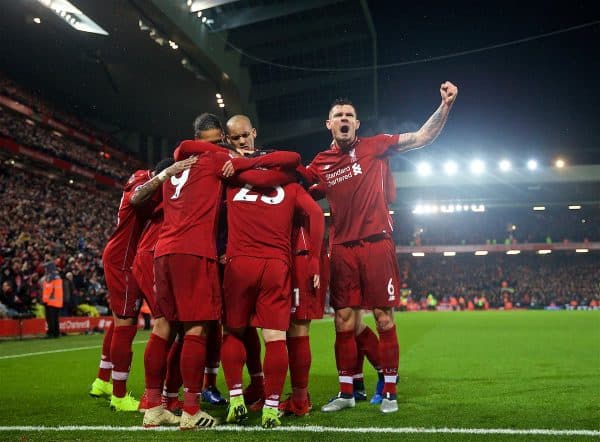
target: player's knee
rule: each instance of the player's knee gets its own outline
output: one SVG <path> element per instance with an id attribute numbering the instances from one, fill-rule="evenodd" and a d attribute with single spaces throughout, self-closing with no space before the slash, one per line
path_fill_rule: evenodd
<path id="1" fill-rule="evenodd" d="M 290 326 L 287 332 L 287 336 L 289 337 L 308 336 L 310 327 L 310 320 L 301 320 L 299 321 L 291 321 Z"/>
<path id="2" fill-rule="evenodd" d="M 162 339 L 169 340 L 171 336 L 171 328 L 169 322 L 163 317 L 155 318 L 152 333 L 162 338 Z"/>
<path id="3" fill-rule="evenodd" d="M 285 331 L 269 329 L 263 329 L 262 332 L 263 338 L 265 342 L 269 342 L 281 340 L 285 340 L 286 338 L 286 333 Z"/>
<path id="4" fill-rule="evenodd" d="M 353 310 L 349 308 L 340 309 L 335 311 L 335 321 L 336 331 L 340 332 L 345 331 L 354 331 L 355 327 L 355 315 Z"/>
<path id="5" fill-rule="evenodd" d="M 388 330 L 394 326 L 393 314 L 393 310 L 387 308 L 383 309 L 375 308 L 373 312 L 377 326 L 378 331 L 384 331 Z"/>

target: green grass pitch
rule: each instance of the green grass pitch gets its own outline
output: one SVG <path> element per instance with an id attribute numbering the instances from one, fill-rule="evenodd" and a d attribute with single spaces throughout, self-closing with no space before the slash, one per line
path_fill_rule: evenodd
<path id="1" fill-rule="evenodd" d="M 541 311 L 491 311 L 487 312 L 445 312 L 396 314 L 396 321 L 401 351 L 398 414 L 384 415 L 369 403 L 358 403 L 355 409 L 327 415 L 319 411 L 321 405 L 337 392 L 337 377 L 333 352 L 334 332 L 331 318 L 314 322 L 311 329 L 312 361 L 310 388 L 314 409 L 309 416 L 283 418 L 283 426 L 313 426 L 344 428 L 426 428 L 595 430 L 592 436 L 549 435 L 414 433 L 409 434 L 367 432 L 359 433 L 331 432 L 321 428 L 317 432 L 299 431 L 265 431 L 258 428 L 259 415 L 251 416 L 245 432 L 233 431 L 164 432 L 136 431 L 111 432 L 103 431 L 0 431 L 0 440 L 237 440 L 277 441 L 282 440 L 454 440 L 600 440 L 600 311 L 545 312 Z M 107 401 L 91 399 L 86 393 L 96 374 L 102 335 L 66 337 L 58 340 L 34 340 L 0 342 L 0 427 L 19 426 L 141 426 L 142 416 L 137 413 L 112 413 Z M 143 388 L 143 353 L 147 332 L 140 332 L 134 345 L 134 359 L 129 385 L 135 396 L 141 395 Z M 365 379 L 371 394 L 377 379 L 373 369 L 365 361 Z M 206 410 L 223 418 L 224 410 L 206 406 Z M 67 351 L 6 358 L 13 355 L 63 350 Z M 221 373 L 220 388 L 226 391 Z M 284 392 L 290 391 L 287 383 Z"/>

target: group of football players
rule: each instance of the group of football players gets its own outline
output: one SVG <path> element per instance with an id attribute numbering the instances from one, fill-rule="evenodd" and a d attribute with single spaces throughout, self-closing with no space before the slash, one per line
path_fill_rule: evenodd
<path id="1" fill-rule="evenodd" d="M 309 333 L 311 320 L 322 318 L 327 288 L 335 315 L 335 356 L 339 379 L 339 393 L 320 409 L 326 413 L 354 407 L 357 400 L 367 400 L 362 374 L 364 356 L 380 374 L 372 401 L 384 413 L 397 412 L 396 386 L 398 378 L 399 348 L 392 310 L 399 304 L 399 276 L 388 205 L 396 197 L 387 157 L 394 152 L 403 152 L 428 145 L 440 134 L 459 90 L 449 81 L 440 85 L 441 105 L 417 132 L 360 138 L 357 134 L 360 124 L 354 105 L 345 98 L 334 101 L 325 124 L 333 139 L 329 149 L 319 153 L 307 167 L 302 166 L 300 156 L 295 152 L 261 150 L 254 147 L 257 133 L 248 117 L 239 114 L 229 119 L 224 129 L 216 115 L 202 114 L 194 121 L 194 139 L 181 142 L 170 159 L 163 160 L 152 170 L 136 171 L 124 186 L 116 228 L 103 253 L 104 269 L 114 320 L 104 337 L 99 371 L 89 395 L 109 397 L 112 410 L 144 412 L 143 426 L 178 425 L 181 430 L 215 426 L 218 420 L 201 409 L 201 401 L 227 406 L 226 423 L 244 423 L 250 411 L 261 411 L 263 428 L 279 427 L 283 414 L 306 415 L 312 408 L 308 390 L 311 356 Z M 126 392 L 141 299 L 147 300 L 155 320 L 144 355 L 145 391 L 140 403 Z M 324 242 L 324 216 L 314 199 L 327 198 L 331 214 L 328 240 Z M 225 400 L 215 385 L 220 364 L 230 396 Z M 377 335 L 362 320 L 362 310 L 373 310 Z M 289 367 L 292 392 L 286 400 L 280 400 Z M 243 388 L 243 365 L 250 375 L 250 384 Z M 266 350 L 262 361 L 258 328 Z M 183 385 L 183 401 L 179 391 Z"/>

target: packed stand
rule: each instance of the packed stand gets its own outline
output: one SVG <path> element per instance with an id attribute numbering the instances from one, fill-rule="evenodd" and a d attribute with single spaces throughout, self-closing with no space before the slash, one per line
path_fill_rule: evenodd
<path id="1" fill-rule="evenodd" d="M 501 254 L 491 254 L 485 257 L 462 256 L 448 257 L 435 256 L 415 259 L 399 258 L 400 269 L 404 275 L 405 293 L 410 293 L 410 301 L 425 306 L 430 293 L 437 301 L 460 307 L 457 302 L 462 297 L 464 309 L 470 302 L 476 306 L 483 296 L 484 307 L 499 308 L 508 306 L 533 309 L 550 307 L 565 308 L 582 306 L 595 307 L 600 306 L 600 256 L 594 253 L 580 256 L 572 253 L 558 252 L 547 256 L 531 255 L 508 256 Z"/>
<path id="2" fill-rule="evenodd" d="M 492 244 L 537 243 L 559 243 L 565 241 L 573 242 L 600 241 L 600 212 L 596 209 L 569 210 L 565 207 L 553 208 L 537 212 L 525 207 L 517 209 L 490 209 L 482 213 L 467 212 L 463 213 L 423 215 L 415 215 L 407 213 L 397 215 L 395 221 L 397 227 L 395 237 L 398 245 L 410 245 L 414 246 L 427 245 Z"/>
<path id="3" fill-rule="evenodd" d="M 40 283 L 50 263 L 54 263 L 65 285 L 63 315 L 85 314 L 85 306 L 97 306 L 100 313 L 107 313 L 106 287 L 104 281 L 101 260 L 102 251 L 110 234 L 114 228 L 118 197 L 115 193 L 111 193 L 81 186 L 65 184 L 45 176 L 41 172 L 25 171 L 2 164 L 0 168 L 0 196 L 3 202 L 0 212 L 0 317 L 35 317 L 37 306 L 41 301 L 41 290 Z"/>
<path id="4" fill-rule="evenodd" d="M 121 180 L 128 176 L 128 167 L 119 160 L 111 157 L 107 158 L 105 153 L 91 149 L 81 143 L 66 138 L 57 131 L 42 126 L 23 116 L 3 108 L 0 112 L 0 135 L 11 138 L 21 144 L 43 152 L 49 155 L 78 165 L 84 168 Z"/>

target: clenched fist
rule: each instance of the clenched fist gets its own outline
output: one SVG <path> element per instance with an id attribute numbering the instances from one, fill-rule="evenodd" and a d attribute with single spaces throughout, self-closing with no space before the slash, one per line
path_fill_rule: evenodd
<path id="1" fill-rule="evenodd" d="M 444 104 L 448 105 L 452 105 L 455 100 L 458 93 L 458 88 L 452 82 L 446 81 L 441 85 L 440 90 L 441 96 Z"/>

